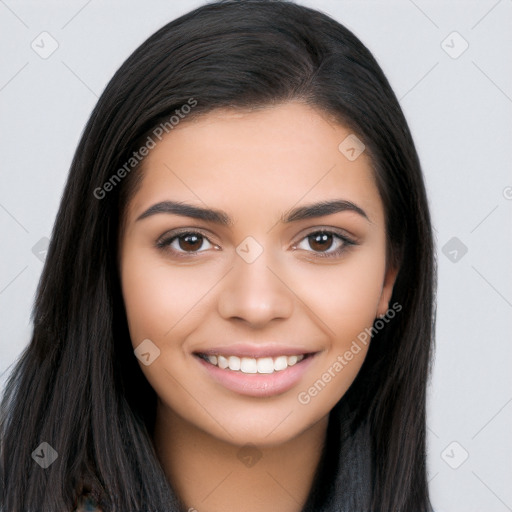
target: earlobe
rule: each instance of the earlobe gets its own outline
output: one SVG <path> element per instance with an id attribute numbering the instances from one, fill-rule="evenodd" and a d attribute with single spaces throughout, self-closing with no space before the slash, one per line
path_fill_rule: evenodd
<path id="1" fill-rule="evenodd" d="M 394 285 L 399 269 L 398 267 L 390 267 L 386 272 L 384 280 L 383 286 L 376 313 L 376 317 L 381 319 L 385 317 L 386 313 L 389 308 L 389 302 L 391 298 Z"/>

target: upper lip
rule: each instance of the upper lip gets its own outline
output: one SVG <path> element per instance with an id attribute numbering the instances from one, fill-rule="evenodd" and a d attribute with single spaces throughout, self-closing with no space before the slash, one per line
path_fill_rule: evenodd
<path id="1" fill-rule="evenodd" d="M 193 353 L 208 355 L 224 355 L 255 358 L 284 356 L 298 355 L 314 353 L 316 351 L 302 347 L 273 344 L 259 345 L 235 343 L 234 344 L 196 350 Z"/>

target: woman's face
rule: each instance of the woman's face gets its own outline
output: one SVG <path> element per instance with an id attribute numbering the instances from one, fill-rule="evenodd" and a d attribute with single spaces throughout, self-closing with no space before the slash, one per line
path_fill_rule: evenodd
<path id="1" fill-rule="evenodd" d="M 350 132 L 304 104 L 294 102 L 254 112 L 218 111 L 176 126 L 145 158 L 143 182 L 130 203 L 120 245 L 120 268 L 123 293 L 131 339 L 142 370 L 159 397 L 158 414 L 184 422 L 230 443 L 270 445 L 288 441 L 324 418 L 351 385 L 367 354 L 368 344 L 361 341 L 377 316 L 386 312 L 396 273 L 386 269 L 385 221 L 383 207 L 366 153 L 355 147 Z"/>

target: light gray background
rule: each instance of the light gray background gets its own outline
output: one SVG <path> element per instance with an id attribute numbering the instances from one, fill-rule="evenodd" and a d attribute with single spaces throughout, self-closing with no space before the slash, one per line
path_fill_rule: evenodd
<path id="1" fill-rule="evenodd" d="M 510 65 L 512 42 L 512 1 L 342 0 L 311 0 L 298 2 L 325 11 L 354 31 L 375 55 L 394 88 L 413 132 L 424 170 L 437 237 L 439 264 L 437 348 L 430 390 L 428 424 L 429 476 L 433 502 L 437 512 L 462 511 L 502 512 L 512 510 L 511 463 L 512 388 L 511 384 L 512 274 L 510 270 L 512 247 L 512 122 L 512 71 Z M 0 229 L 2 242 L 0 276 L 0 386 L 4 385 L 8 368 L 27 344 L 31 333 L 30 314 L 44 256 L 45 236 L 49 238 L 73 153 L 89 114 L 111 76 L 134 49 L 163 24 L 204 2 L 151 0 L 146 2 L 85 0 L 57 1 L 0 0 L 0 37 L 2 44 L 0 75 Z M 45 60 L 36 52 L 51 50 L 52 38 L 59 44 L 57 50 Z M 469 48 L 459 55 L 467 41 Z"/>

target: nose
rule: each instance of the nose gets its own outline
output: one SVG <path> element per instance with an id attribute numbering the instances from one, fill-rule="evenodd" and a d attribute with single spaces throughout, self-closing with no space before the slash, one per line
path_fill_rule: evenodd
<path id="1" fill-rule="evenodd" d="M 261 328 L 273 320 L 290 318 L 293 310 L 293 293 L 286 285 L 286 281 L 274 267 L 274 263 L 269 269 L 269 262 L 264 251 L 255 262 L 248 263 L 240 257 L 235 257 L 234 266 L 222 282 L 223 287 L 218 297 L 218 312 L 223 319 L 237 319 L 246 323 L 255 328 Z"/>

